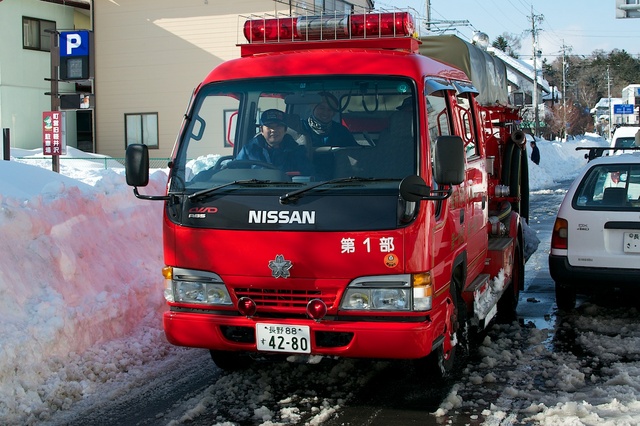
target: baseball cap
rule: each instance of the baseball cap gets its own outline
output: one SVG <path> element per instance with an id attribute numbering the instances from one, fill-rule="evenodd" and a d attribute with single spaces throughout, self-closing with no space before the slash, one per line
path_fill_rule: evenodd
<path id="1" fill-rule="evenodd" d="M 280 124 L 286 127 L 287 125 L 285 119 L 285 115 L 282 111 L 275 109 L 270 109 L 265 111 L 261 115 L 260 120 L 260 124 L 263 125 L 276 124 Z"/>

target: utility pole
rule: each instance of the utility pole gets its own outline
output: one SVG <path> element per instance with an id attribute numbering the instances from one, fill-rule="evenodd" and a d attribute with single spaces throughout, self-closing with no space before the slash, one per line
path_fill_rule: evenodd
<path id="1" fill-rule="evenodd" d="M 612 136 L 612 130 L 613 124 L 612 115 L 611 86 L 610 71 L 610 67 L 611 66 L 607 65 L 607 76 L 608 98 L 609 121 L 608 130 L 609 140 L 611 140 Z"/>
<path id="2" fill-rule="evenodd" d="M 538 51 L 537 46 L 537 39 L 538 31 L 537 24 L 542 22 L 543 18 L 543 15 L 536 15 L 533 11 L 533 6 L 531 6 L 531 16 L 530 16 L 532 27 L 531 31 L 532 35 L 533 64 L 533 69 L 534 73 L 533 78 L 533 86 L 532 101 L 534 108 L 534 128 L 536 138 L 539 134 L 539 116 L 538 93 L 538 83 L 537 60 Z"/>
<path id="3" fill-rule="evenodd" d="M 562 39 L 562 54 L 563 52 L 562 61 L 562 73 L 563 87 L 562 91 L 563 117 L 563 138 L 566 142 L 567 138 L 566 136 L 567 130 L 566 105 L 566 67 L 567 69 L 566 56 L 567 50 L 571 50 L 571 48 L 565 45 Z"/>
<path id="4" fill-rule="evenodd" d="M 426 0 L 426 21 L 427 19 L 426 25 L 427 31 L 430 32 L 431 30 L 431 4 L 430 0 Z"/>

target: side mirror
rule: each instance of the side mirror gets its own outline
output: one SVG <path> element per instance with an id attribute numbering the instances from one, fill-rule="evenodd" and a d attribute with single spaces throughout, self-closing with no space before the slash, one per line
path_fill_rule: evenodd
<path id="1" fill-rule="evenodd" d="M 441 185 L 458 185 L 464 181 L 465 163 L 465 159 L 464 144 L 462 140 L 459 136 L 443 135 L 437 138 L 434 144 L 433 156 L 434 180 Z"/>
<path id="2" fill-rule="evenodd" d="M 132 144 L 127 147 L 125 157 L 125 163 L 126 181 L 127 185 L 137 187 L 143 187 L 149 184 L 149 158 L 148 147 L 143 144 Z"/>
<path id="3" fill-rule="evenodd" d="M 401 196 L 404 200 L 412 202 L 416 202 L 428 198 L 431 194 L 431 189 L 421 177 L 416 175 L 411 175 L 403 179 L 400 184 L 399 191 Z"/>

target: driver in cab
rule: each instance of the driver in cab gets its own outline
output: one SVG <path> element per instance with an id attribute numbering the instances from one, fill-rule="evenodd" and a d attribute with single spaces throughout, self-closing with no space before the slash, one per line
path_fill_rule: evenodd
<path id="1" fill-rule="evenodd" d="M 285 119 L 285 113 L 277 109 L 269 109 L 262 113 L 260 119 L 260 132 L 240 150 L 235 160 L 241 160 L 268 163 L 290 175 L 304 175 L 308 176 L 312 174 L 311 164 L 307 157 L 307 152 L 304 147 L 295 142 L 292 136 L 287 133 L 287 125 Z M 261 167 L 257 163 L 254 167 Z"/>

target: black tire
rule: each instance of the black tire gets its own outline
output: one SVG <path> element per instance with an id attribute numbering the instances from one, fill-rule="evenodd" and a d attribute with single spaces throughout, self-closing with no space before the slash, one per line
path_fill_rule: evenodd
<path id="1" fill-rule="evenodd" d="M 514 263 L 511 282 L 498 302 L 498 322 L 507 323 L 514 321 L 517 317 L 517 313 L 516 311 L 519 300 L 519 293 L 524 285 L 524 273 L 525 269 L 524 260 L 524 254 L 518 239 L 514 249 Z"/>
<path id="2" fill-rule="evenodd" d="M 238 352 L 210 350 L 210 354 L 213 361 L 220 369 L 227 371 L 236 371 L 246 369 L 253 364 L 253 360 L 249 355 Z"/>
<path id="3" fill-rule="evenodd" d="M 576 291 L 572 287 L 556 282 L 555 285 L 555 290 L 556 304 L 559 310 L 566 311 L 570 311 L 574 309 L 576 304 Z"/>
<path id="4" fill-rule="evenodd" d="M 521 162 L 522 166 L 520 179 L 521 183 L 520 193 L 521 197 L 520 208 L 520 216 L 525 219 L 526 223 L 529 224 L 530 208 L 530 190 L 529 179 L 528 158 L 525 151 L 521 156 Z"/>
<path id="5" fill-rule="evenodd" d="M 454 328 L 451 335 L 447 332 L 444 337 L 446 339 L 452 339 L 456 341 L 456 345 L 449 350 L 445 352 L 445 340 L 426 357 L 415 361 L 416 367 L 420 375 L 424 374 L 426 378 L 437 381 L 442 381 L 447 379 L 453 375 L 454 371 L 461 371 L 455 367 L 465 362 L 469 352 L 469 330 L 467 316 L 467 312 L 462 298 L 453 285 L 451 286 L 451 298 L 453 306 L 453 311 L 451 321 Z"/>
<path id="6" fill-rule="evenodd" d="M 515 143 L 509 143 L 506 148 L 504 156 L 502 174 L 502 184 L 509 186 L 510 190 L 510 197 L 517 197 L 519 201 L 513 203 L 513 210 L 519 213 L 525 220 L 528 224 L 530 207 L 529 204 L 529 188 L 528 165 L 528 160 L 525 152 L 520 146 Z"/>

